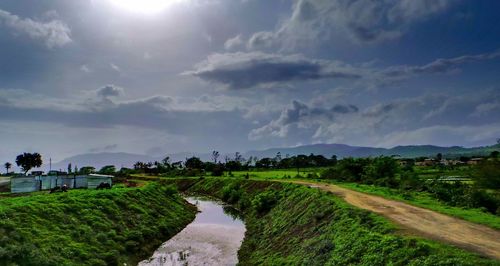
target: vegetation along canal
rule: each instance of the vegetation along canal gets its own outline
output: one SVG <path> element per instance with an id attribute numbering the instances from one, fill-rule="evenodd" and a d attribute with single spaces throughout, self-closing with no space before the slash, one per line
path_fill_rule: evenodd
<path id="1" fill-rule="evenodd" d="M 237 253 L 243 240 L 246 229 L 244 223 L 238 217 L 234 209 L 223 204 L 206 198 L 188 197 L 187 201 L 197 206 L 199 212 L 194 221 L 175 236 L 160 246 L 155 252 L 152 257 L 139 263 L 139 265 L 236 265 L 238 262 Z"/>

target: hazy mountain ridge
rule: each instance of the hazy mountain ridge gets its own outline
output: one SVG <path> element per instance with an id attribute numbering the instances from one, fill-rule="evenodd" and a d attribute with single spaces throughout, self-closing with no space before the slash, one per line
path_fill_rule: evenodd
<path id="1" fill-rule="evenodd" d="M 412 158 L 424 156 L 435 156 L 438 152 L 446 156 L 458 156 L 462 155 L 469 156 L 487 155 L 494 150 L 500 150 L 500 145 L 496 145 L 480 147 L 466 148 L 458 146 L 447 147 L 443 147 L 431 145 L 418 145 L 398 146 L 391 148 L 381 148 L 353 146 L 342 144 L 314 144 L 294 147 L 276 148 L 272 148 L 264 150 L 250 151 L 243 153 L 243 157 L 247 158 L 251 156 L 259 158 L 270 157 L 275 157 L 279 151 L 282 157 L 298 155 L 299 154 L 320 154 L 329 157 L 335 154 L 338 158 L 353 157 L 386 156 L 396 155 L 406 158 Z M 211 153 L 201 153 L 185 152 L 166 155 L 162 157 L 158 157 L 146 155 L 119 152 L 115 153 L 107 152 L 102 153 L 90 153 L 73 156 L 65 159 L 52 165 L 52 169 L 62 169 L 64 172 L 70 162 L 73 166 L 81 167 L 90 165 L 98 169 L 106 165 L 114 165 L 118 168 L 123 167 L 132 167 L 135 162 L 139 161 L 146 162 L 161 161 L 164 157 L 169 156 L 172 162 L 184 160 L 189 157 L 194 156 L 200 157 L 203 160 L 211 160 Z M 222 154 L 218 159 L 223 161 L 225 156 L 234 157 L 234 154 Z M 49 165 L 45 165 L 47 169 Z"/>
<path id="2" fill-rule="evenodd" d="M 363 147 L 353 146 L 342 144 L 318 144 L 314 145 L 308 145 L 289 148 L 275 148 L 259 151 L 251 151 L 246 153 L 247 156 L 268 157 L 272 157 L 276 156 L 277 152 L 281 152 L 282 157 L 286 156 L 287 154 L 291 156 L 301 154 L 320 154 L 329 157 L 335 155 L 339 158 L 350 157 L 388 156 L 398 156 L 406 158 L 412 158 L 424 156 L 434 156 L 438 153 L 441 153 L 446 156 L 475 155 L 487 155 L 492 151 L 500 148 L 500 145 L 480 147 L 467 148 L 456 146 L 448 147 L 444 147 L 432 145 L 418 145 L 398 146 L 391 148 L 385 148 Z"/>

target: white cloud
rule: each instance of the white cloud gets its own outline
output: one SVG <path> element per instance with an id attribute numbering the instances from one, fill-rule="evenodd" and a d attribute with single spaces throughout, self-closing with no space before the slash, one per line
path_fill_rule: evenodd
<path id="1" fill-rule="evenodd" d="M 61 47 L 71 42 L 72 42 L 71 36 L 71 31 L 67 24 L 62 21 L 57 19 L 53 19 L 49 21 L 38 21 L 27 18 L 21 18 L 6 11 L 0 9 L 0 25 L 9 28 L 19 34 L 24 34 L 33 39 L 44 41 L 45 45 L 49 48 Z"/>
<path id="2" fill-rule="evenodd" d="M 403 35 L 412 24 L 423 21 L 448 9 L 455 0 L 404 0 L 400 1 L 388 0 L 375 1 L 371 0 L 295 0 L 291 16 L 279 25 L 278 29 L 272 32 L 268 31 L 255 33 L 249 40 L 248 46 L 252 49 L 264 49 L 272 47 L 279 47 L 283 49 L 294 49 L 298 46 L 308 45 L 331 40 L 336 33 L 346 33 L 354 42 L 363 43 L 384 41 L 396 39 Z"/>
<path id="3" fill-rule="evenodd" d="M 392 147 L 398 145 L 418 145 L 435 144 L 443 146 L 454 146 L 458 144 L 464 144 L 467 146 L 475 146 L 482 145 L 485 143 L 493 143 L 500 135 L 500 124 L 496 123 L 488 124 L 476 126 L 465 125 L 463 126 L 454 126 L 438 125 L 420 128 L 415 130 L 403 131 L 396 131 L 380 138 L 377 146 L 386 147 Z"/>
<path id="4" fill-rule="evenodd" d="M 80 70 L 86 73 L 90 73 L 91 71 L 91 69 L 86 65 L 82 65 L 80 68 Z"/>
<path id="5" fill-rule="evenodd" d="M 349 105 L 336 105 L 330 101 L 331 108 L 325 108 L 323 101 L 320 108 L 316 104 L 317 100 L 313 99 L 309 104 L 296 101 L 284 108 L 276 118 L 252 130 L 249 135 L 250 140 L 272 139 L 307 140 L 314 142 L 341 143 L 385 147 L 401 144 L 425 144 L 458 145 L 462 144 L 473 145 L 482 144 L 494 141 L 499 129 L 500 121 L 496 115 L 500 109 L 499 103 L 500 95 L 496 90 L 488 90 L 464 95 L 429 94 L 413 98 L 403 98 L 364 107 L 358 111 L 357 107 Z"/>
<path id="6" fill-rule="evenodd" d="M 114 70 L 118 72 L 121 72 L 121 68 L 115 64 L 114 63 L 110 63 L 110 67 Z"/>
<path id="7" fill-rule="evenodd" d="M 226 41 L 224 44 L 224 48 L 227 50 L 235 50 L 242 47 L 244 44 L 245 43 L 241 35 L 238 35 L 234 37 L 227 40 Z"/>

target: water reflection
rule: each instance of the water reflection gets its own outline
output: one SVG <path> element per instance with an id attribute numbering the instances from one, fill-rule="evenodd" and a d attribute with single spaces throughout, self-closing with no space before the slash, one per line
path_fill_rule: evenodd
<path id="1" fill-rule="evenodd" d="M 237 252 L 244 237 L 245 227 L 238 213 L 235 209 L 207 199 L 190 197 L 187 200 L 198 207 L 199 212 L 194 221 L 178 234 L 158 248 L 150 259 L 141 262 L 139 265 L 170 265 L 174 266 L 195 265 L 236 265 L 238 261 L 237 258 Z"/>

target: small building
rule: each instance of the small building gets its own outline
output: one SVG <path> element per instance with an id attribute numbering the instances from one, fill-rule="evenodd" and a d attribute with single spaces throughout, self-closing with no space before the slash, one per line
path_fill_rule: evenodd
<path id="1" fill-rule="evenodd" d="M 480 162 L 484 160 L 484 158 L 473 158 L 468 161 L 467 162 L 468 165 L 476 165 L 480 163 Z"/>
<path id="2" fill-rule="evenodd" d="M 87 188 L 90 189 L 94 189 L 98 187 L 101 183 L 106 183 L 110 185 L 111 187 L 112 183 L 112 180 L 113 176 L 109 175 L 93 174 L 91 174 L 87 176 Z"/>
<path id="3" fill-rule="evenodd" d="M 17 193 L 32 192 L 52 189 L 56 187 L 61 187 L 65 185 L 69 188 L 82 188 L 95 189 L 102 183 L 112 185 L 112 180 L 113 176 L 107 175 L 89 174 L 91 175 L 50 175 L 28 176 L 23 176 L 11 178 L 11 193 Z"/>
<path id="4" fill-rule="evenodd" d="M 42 176 L 44 172 L 42 171 L 33 171 L 32 170 L 31 175 L 36 176 Z"/>

